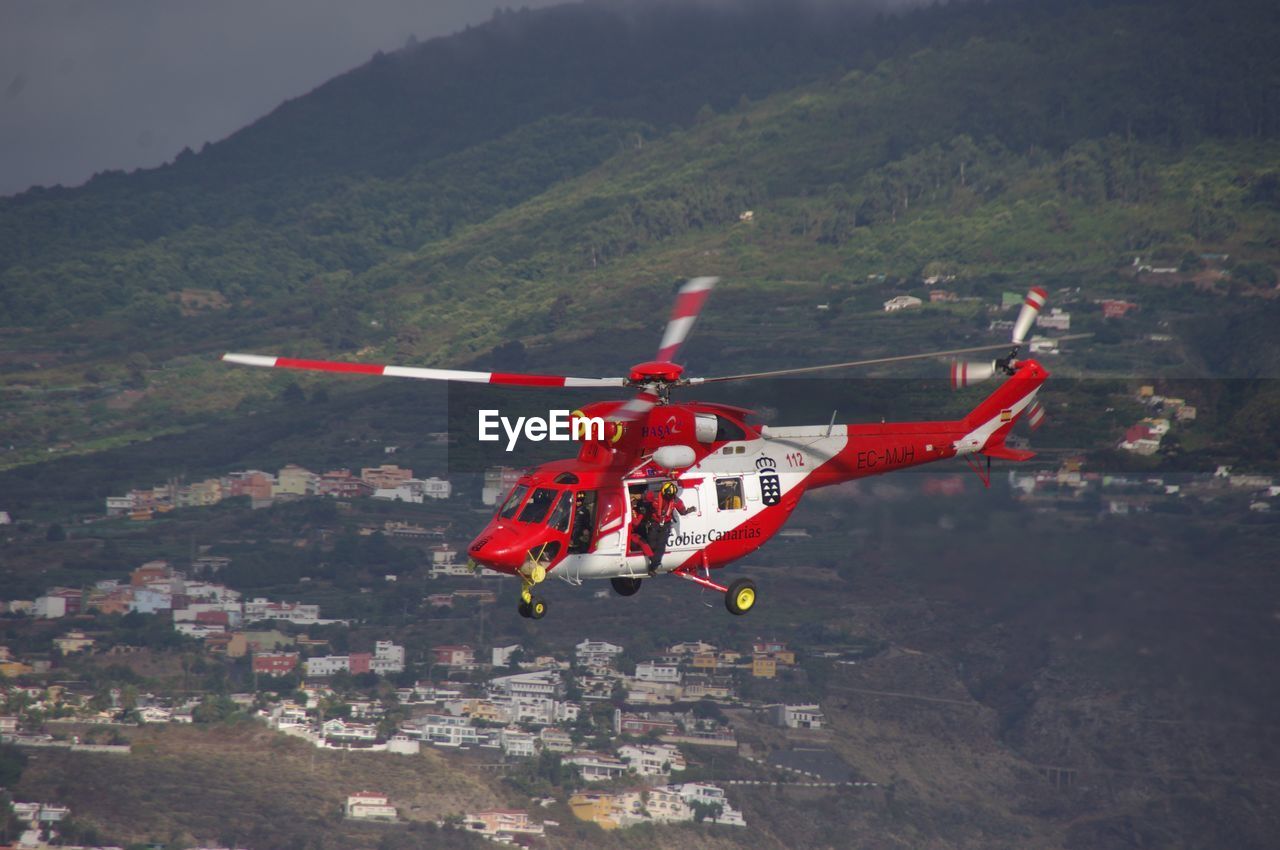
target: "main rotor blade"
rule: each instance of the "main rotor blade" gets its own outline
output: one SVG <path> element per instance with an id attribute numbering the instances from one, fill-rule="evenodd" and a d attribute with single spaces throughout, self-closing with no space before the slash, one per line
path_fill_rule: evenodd
<path id="1" fill-rule="evenodd" d="M 689 385 L 803 374 L 838 369 L 849 368 L 943 357 L 1002 349 L 1007 349 L 1011 343 L 1005 342 L 980 346 L 943 351 L 860 360 L 834 364 L 750 373 L 727 376 L 686 379 Z M 1087 333 L 1066 336 L 1056 338 L 1061 342 L 1093 336 Z"/>
<path id="2" fill-rule="evenodd" d="M 670 318 L 665 330 L 655 360 L 660 361 L 672 361 L 694 324 L 711 291 L 718 281 L 719 277 L 698 277 L 688 281 L 680 289 Z"/>
<path id="3" fill-rule="evenodd" d="M 646 417 L 651 410 L 656 406 L 659 400 L 658 394 L 648 390 L 642 390 L 624 404 L 620 405 L 606 418 L 610 421 L 619 422 L 634 422 Z"/>
<path id="4" fill-rule="evenodd" d="M 467 371 L 305 359 L 247 354 L 227 353 L 221 359 L 227 362 L 262 367 L 343 373 L 489 384 L 540 387 L 627 387 L 626 378 L 587 378 L 514 373 Z"/>

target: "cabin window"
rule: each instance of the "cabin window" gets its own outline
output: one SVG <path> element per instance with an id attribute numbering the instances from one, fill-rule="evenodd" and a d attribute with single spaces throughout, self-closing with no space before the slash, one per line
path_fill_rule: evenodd
<path id="1" fill-rule="evenodd" d="M 742 479 L 738 477 L 732 478 L 722 478 L 716 480 L 716 497 L 719 510 L 735 510 L 744 508 Z"/>
<path id="2" fill-rule="evenodd" d="M 500 518 L 511 519 L 528 491 L 528 487 L 524 485 L 517 485 L 513 489 L 504 503 L 499 512 Z"/>
<path id="3" fill-rule="evenodd" d="M 517 517 L 517 522 L 526 523 L 541 523 L 547 515 L 559 491 L 548 488 L 537 488 Z"/>
<path id="4" fill-rule="evenodd" d="M 572 497 L 569 493 L 559 499 L 551 513 L 547 523 L 550 528 L 556 531 L 567 534 L 569 529 Z"/>

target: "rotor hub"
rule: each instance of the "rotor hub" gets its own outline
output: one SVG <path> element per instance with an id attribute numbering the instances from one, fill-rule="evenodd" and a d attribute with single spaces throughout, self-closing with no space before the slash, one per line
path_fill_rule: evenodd
<path id="1" fill-rule="evenodd" d="M 630 371 L 628 381 L 633 385 L 652 385 L 673 384 L 680 380 L 684 367 L 670 361 L 650 361 L 634 365 Z"/>

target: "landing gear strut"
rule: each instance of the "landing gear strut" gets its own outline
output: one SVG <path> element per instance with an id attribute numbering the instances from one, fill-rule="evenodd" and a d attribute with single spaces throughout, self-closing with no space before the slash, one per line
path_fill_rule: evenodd
<path id="1" fill-rule="evenodd" d="M 521 601 L 518 606 L 518 612 L 523 618 L 540 619 L 545 615 L 547 608 L 546 602 L 540 597 L 533 594 L 532 589 L 546 578 L 546 569 L 539 559 L 535 558 L 531 551 L 529 559 L 521 569 L 518 574 L 522 581 L 521 596 Z"/>
<path id="2" fill-rule="evenodd" d="M 709 577 L 710 570 L 704 565 L 702 569 L 703 575 L 699 575 L 694 568 L 677 568 L 672 574 L 708 589 L 720 591 L 724 594 L 725 606 L 730 613 L 736 616 L 744 615 L 754 607 L 757 596 L 756 585 L 752 580 L 745 578 L 737 579 L 727 587 L 712 581 Z"/>
<path id="3" fill-rule="evenodd" d="M 613 588 L 616 593 L 621 596 L 631 596 L 638 592 L 641 586 L 641 578 L 627 577 L 615 577 L 610 580 Z"/>

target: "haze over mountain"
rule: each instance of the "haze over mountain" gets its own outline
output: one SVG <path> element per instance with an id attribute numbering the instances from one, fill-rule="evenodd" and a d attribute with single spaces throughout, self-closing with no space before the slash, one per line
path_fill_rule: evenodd
<path id="1" fill-rule="evenodd" d="M 153 167 L 172 159 L 183 147 L 195 148 L 225 136 L 267 113 L 286 98 L 300 96 L 326 79 L 367 61 L 376 51 L 399 49 L 409 38 L 426 39 L 484 21 L 493 9 L 467 0 L 372 0 L 358 4 L 291 0 L 205 3 L 192 0 L 117 0 L 108 4 L 67 0 L 14 0 L 5 4 L 0 35 L 0 117 L 0 195 L 22 191 L 33 185 L 77 185 L 100 170 Z M 548 4 L 548 0 L 522 4 L 534 8 Z"/>

